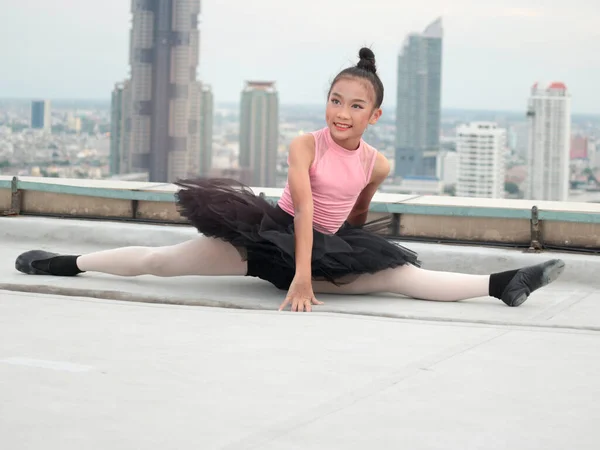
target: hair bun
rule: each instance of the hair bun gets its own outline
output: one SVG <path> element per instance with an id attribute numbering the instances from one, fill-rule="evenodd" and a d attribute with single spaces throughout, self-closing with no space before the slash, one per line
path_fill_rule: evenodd
<path id="1" fill-rule="evenodd" d="M 360 68 L 373 73 L 377 73 L 376 65 L 375 56 L 372 50 L 368 48 L 364 47 L 359 50 L 359 57 L 360 59 L 357 65 Z"/>

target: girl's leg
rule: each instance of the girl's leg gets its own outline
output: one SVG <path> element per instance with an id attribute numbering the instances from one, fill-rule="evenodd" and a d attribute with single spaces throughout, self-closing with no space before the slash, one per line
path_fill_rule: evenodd
<path id="1" fill-rule="evenodd" d="M 360 275 L 355 281 L 337 286 L 329 282 L 319 281 L 314 282 L 313 289 L 316 293 L 360 294 L 379 293 L 383 292 L 399 294 L 418 299 L 441 301 L 455 301 L 481 297 L 492 296 L 500 299 L 510 306 L 518 306 L 526 300 L 528 295 L 535 290 L 555 280 L 562 272 L 564 268 L 564 262 L 560 260 L 552 260 L 544 263 L 520 269 L 489 275 L 476 275 L 426 270 L 410 265 L 406 265 L 372 274 Z"/>
<path id="2" fill-rule="evenodd" d="M 32 274 L 45 274 L 63 276 L 72 276 L 82 272 L 98 272 L 122 276 L 135 276 L 148 274 L 163 277 L 191 275 L 246 275 L 247 265 L 236 248 L 223 240 L 199 236 L 191 240 L 171 246 L 157 247 L 126 247 L 80 255 L 58 255 L 37 250 L 24 253 L 17 258 L 16 268 L 22 272 Z"/>
<path id="3" fill-rule="evenodd" d="M 469 298 L 488 296 L 489 276 L 424 270 L 411 265 L 405 265 L 396 268 L 383 270 L 374 274 L 367 274 L 361 275 L 355 280 L 349 283 L 338 286 L 328 282 L 317 282 L 313 288 L 322 293 L 359 294 L 384 293 L 394 293 L 418 299 L 444 301 L 454 301 Z"/>

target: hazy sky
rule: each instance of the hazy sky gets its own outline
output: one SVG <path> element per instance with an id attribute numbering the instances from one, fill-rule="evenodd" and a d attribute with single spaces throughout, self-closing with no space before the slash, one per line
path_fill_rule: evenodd
<path id="1" fill-rule="evenodd" d="M 397 53 L 407 33 L 422 30 L 430 22 L 442 15 L 444 23 L 443 107 L 524 110 L 530 87 L 535 80 L 563 80 L 572 92 L 574 112 L 600 113 L 600 3 L 596 0 L 572 0 L 553 7 L 548 0 L 501 0 L 494 2 L 475 0 L 434 0 L 408 1 L 380 0 L 305 0 L 294 2 L 287 0 L 203 0 L 201 22 L 200 79 L 213 85 L 216 101 L 237 101 L 245 79 L 277 80 L 282 103 L 322 103 L 330 81 L 341 68 L 356 61 L 355 56 L 361 45 L 370 46 L 375 52 L 386 89 L 385 105 L 395 105 L 395 77 Z M 0 0 L 0 97 L 108 98 L 114 83 L 128 76 L 128 42 L 131 16 L 129 0 Z"/>

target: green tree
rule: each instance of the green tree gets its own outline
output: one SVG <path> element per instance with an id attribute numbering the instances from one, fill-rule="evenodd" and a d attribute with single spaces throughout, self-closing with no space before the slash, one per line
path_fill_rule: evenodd
<path id="1" fill-rule="evenodd" d="M 454 185 L 447 185 L 446 187 L 445 185 L 444 192 L 445 194 L 451 196 L 456 196 L 456 186 Z"/>
<path id="2" fill-rule="evenodd" d="M 12 131 L 16 133 L 28 128 L 28 126 L 24 124 L 11 124 L 10 127 Z"/>
<path id="3" fill-rule="evenodd" d="M 510 182 L 505 182 L 504 189 L 506 192 L 512 195 L 518 195 L 520 191 L 519 187 L 516 183 L 512 182 L 508 181 Z"/>
<path id="4" fill-rule="evenodd" d="M 65 132 L 66 130 L 65 126 L 61 124 L 55 124 L 57 125 L 52 125 L 51 130 L 53 134 L 59 134 Z"/>

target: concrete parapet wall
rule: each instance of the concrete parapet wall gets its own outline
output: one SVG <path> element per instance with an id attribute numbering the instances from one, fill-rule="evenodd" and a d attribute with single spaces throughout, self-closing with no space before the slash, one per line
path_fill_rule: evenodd
<path id="1" fill-rule="evenodd" d="M 543 202 L 520 200 L 398 195 L 379 193 L 373 199 L 369 219 L 392 215 L 394 219 L 390 228 L 382 233 L 392 237 L 413 240 L 510 245 L 537 249 L 550 248 L 595 250 L 600 249 L 600 204 L 587 203 Z M 178 214 L 175 202 L 176 185 L 168 184 L 106 180 L 86 180 L 26 177 L 22 178 L 0 177 L 0 211 L 5 215 L 29 215 L 124 221 L 143 221 L 167 224 L 184 224 L 185 220 Z M 283 190 L 270 188 L 251 188 L 275 203 Z"/>
<path id="2" fill-rule="evenodd" d="M 9 210 L 11 205 L 11 193 L 10 189 L 0 189 L 0 212 Z"/>
<path id="3" fill-rule="evenodd" d="M 399 236 L 407 238 L 417 237 L 418 238 L 448 240 L 464 240 L 482 242 L 508 243 L 520 245 L 530 244 L 530 221 L 525 219 L 514 219 L 444 216 L 406 214 L 401 216 Z"/>

